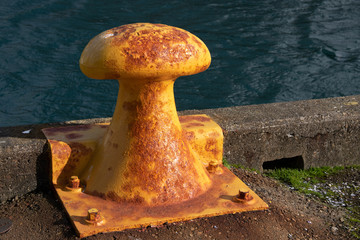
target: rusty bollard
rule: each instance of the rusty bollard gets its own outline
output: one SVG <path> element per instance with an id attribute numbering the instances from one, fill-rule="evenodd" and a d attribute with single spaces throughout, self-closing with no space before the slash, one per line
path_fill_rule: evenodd
<path id="1" fill-rule="evenodd" d="M 151 225 L 238 212 L 268 209 L 267 205 L 238 178 L 222 164 L 223 142 L 223 132 L 220 126 L 208 116 L 204 114 L 189 115 L 178 117 L 174 100 L 173 85 L 178 77 L 202 72 L 210 66 L 211 58 L 208 49 L 200 39 L 185 30 L 161 24 L 137 23 L 114 28 L 101 33 L 91 40 L 85 48 L 80 59 L 80 68 L 87 77 L 98 79 L 116 79 L 119 83 L 118 99 L 111 124 L 104 123 L 43 129 L 51 147 L 52 157 L 52 182 L 80 237 L 84 237 L 101 232 L 118 231 Z M 78 220 L 80 215 L 86 224 Z M 80 188 L 80 192 L 72 191 Z M 240 189 L 239 194 L 233 195 Z"/>
<path id="2" fill-rule="evenodd" d="M 196 74 L 207 69 L 211 61 L 210 53 L 204 43 L 198 38 L 185 30 L 161 24 L 139 23 L 126 25 L 108 30 L 100 34 L 91 40 L 83 51 L 80 61 L 80 68 L 87 77 L 98 79 L 117 79 L 119 83 L 119 90 L 117 103 L 110 127 L 98 146 L 95 155 L 82 176 L 86 183 L 86 193 L 95 194 L 120 202 L 124 201 L 154 205 L 172 203 L 190 199 L 206 191 L 211 186 L 211 181 L 205 168 L 193 151 L 190 147 L 180 125 L 175 104 L 173 90 L 174 81 L 180 76 Z"/>

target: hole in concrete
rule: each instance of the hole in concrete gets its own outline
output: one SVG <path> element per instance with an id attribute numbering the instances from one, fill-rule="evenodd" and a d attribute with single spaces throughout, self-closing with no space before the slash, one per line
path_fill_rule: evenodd
<path id="1" fill-rule="evenodd" d="M 270 161 L 267 161 L 263 163 L 263 168 L 264 170 L 269 169 L 289 168 L 302 169 L 304 169 L 304 161 L 302 156 L 297 156 L 290 158 L 286 158 L 278 159 Z"/>

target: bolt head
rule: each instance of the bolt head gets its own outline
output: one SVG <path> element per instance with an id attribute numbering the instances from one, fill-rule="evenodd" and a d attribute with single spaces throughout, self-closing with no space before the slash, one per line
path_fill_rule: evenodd
<path id="1" fill-rule="evenodd" d="M 88 213 L 86 218 L 85 221 L 89 224 L 97 226 L 100 226 L 105 224 L 105 221 L 102 215 L 101 215 L 99 210 L 95 208 L 92 208 L 88 210 Z"/>
<path id="2" fill-rule="evenodd" d="M 78 176 L 71 176 L 70 181 L 70 187 L 74 189 L 76 189 L 80 187 L 80 178 L 79 180 Z"/>
<path id="3" fill-rule="evenodd" d="M 219 164 L 218 163 L 218 162 L 213 160 L 211 161 L 210 161 L 208 166 L 207 169 L 209 173 L 215 173 L 218 169 Z"/>
<path id="4" fill-rule="evenodd" d="M 234 197 L 233 200 L 236 202 L 240 202 L 242 203 L 251 201 L 254 198 L 250 195 L 249 191 L 245 191 L 239 190 L 239 194 Z"/>
<path id="5" fill-rule="evenodd" d="M 88 213 L 87 220 L 95 222 L 99 221 L 101 218 L 100 211 L 99 213 L 98 209 L 94 208 L 92 208 L 88 210 Z"/>

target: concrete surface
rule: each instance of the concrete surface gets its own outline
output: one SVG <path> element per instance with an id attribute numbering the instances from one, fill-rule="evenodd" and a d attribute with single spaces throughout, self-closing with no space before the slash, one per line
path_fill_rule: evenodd
<path id="1" fill-rule="evenodd" d="M 335 98 L 279 103 L 204 110 L 191 110 L 179 112 L 180 115 L 205 113 L 212 117 L 223 129 L 225 138 L 224 149 L 224 156 L 227 161 L 233 164 L 240 164 L 246 167 L 260 170 L 287 165 L 292 167 L 307 168 L 311 167 L 360 164 L 360 95 Z M 104 119 L 94 119 L 48 124 L 8 127 L 0 128 L 0 202 L 23 195 L 36 189 L 47 189 L 49 182 L 50 160 L 45 137 L 41 132 L 42 128 L 100 122 L 110 122 L 109 118 Z"/>

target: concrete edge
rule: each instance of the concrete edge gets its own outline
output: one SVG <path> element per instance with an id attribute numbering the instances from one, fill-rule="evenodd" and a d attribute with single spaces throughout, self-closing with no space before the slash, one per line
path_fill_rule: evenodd
<path id="1" fill-rule="evenodd" d="M 224 158 L 230 163 L 260 170 L 277 166 L 286 166 L 304 168 L 326 166 L 344 166 L 360 164 L 360 95 L 352 96 L 313 100 L 233 107 L 227 108 L 181 111 L 178 115 L 199 114 L 206 114 L 212 117 L 223 129 L 225 138 L 224 147 Z M 104 122 L 109 122 L 111 118 L 99 118 L 56 123 L 9 127 L 0 127 L 0 202 L 22 195 L 39 188 L 48 188 L 50 163 L 45 136 L 41 132 L 42 128 Z"/>

